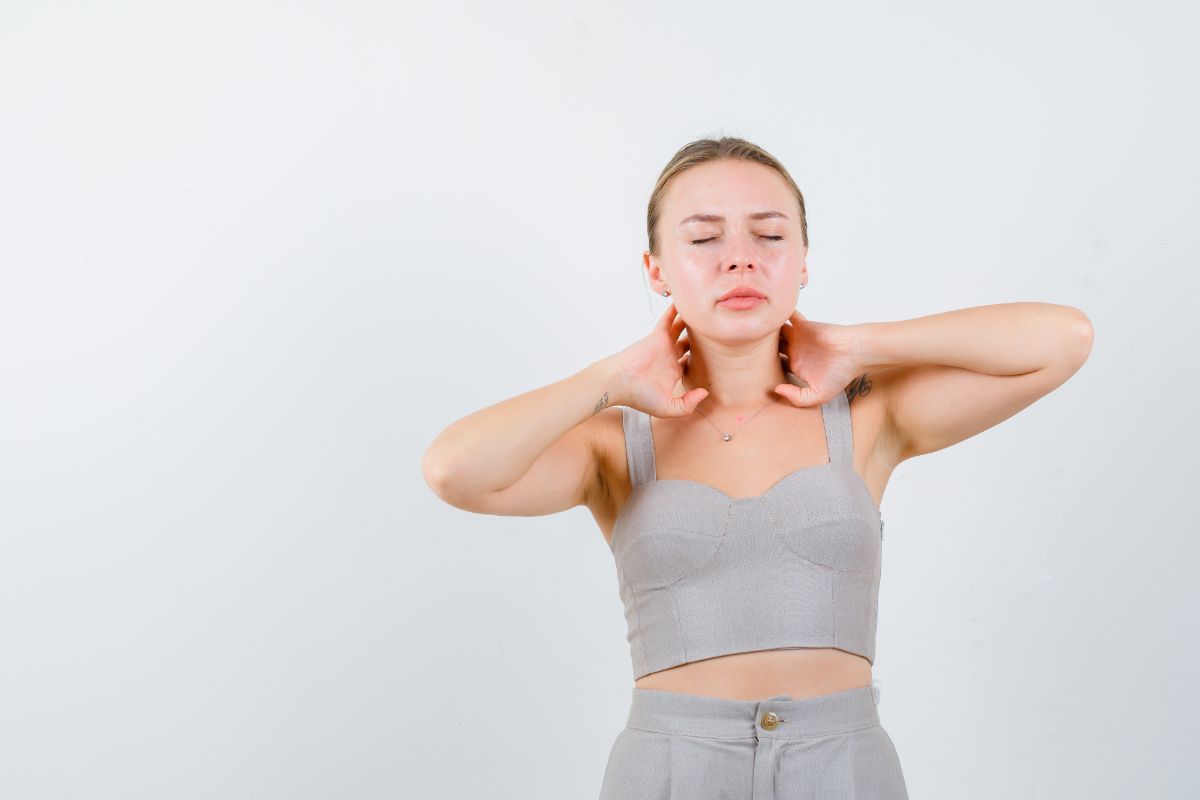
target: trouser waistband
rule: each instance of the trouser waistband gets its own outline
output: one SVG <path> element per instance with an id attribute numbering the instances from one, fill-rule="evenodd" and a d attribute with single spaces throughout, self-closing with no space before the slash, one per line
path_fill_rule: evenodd
<path id="1" fill-rule="evenodd" d="M 631 727 L 655 732 L 717 738 L 800 738 L 841 733 L 880 724 L 877 707 L 880 694 L 877 680 L 872 685 L 794 700 L 786 694 L 760 700 L 740 700 L 634 687 L 627 725 Z"/>

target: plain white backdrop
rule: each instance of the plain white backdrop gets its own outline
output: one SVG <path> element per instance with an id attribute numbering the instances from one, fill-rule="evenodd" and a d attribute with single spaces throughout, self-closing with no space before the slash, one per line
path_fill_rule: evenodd
<path id="1" fill-rule="evenodd" d="M 597 795 L 609 749 L 627 714 L 632 678 L 612 556 L 586 508 L 534 519 L 467 514 L 440 501 L 422 480 L 420 457 L 441 428 L 480 408 L 569 376 L 645 335 L 665 306 L 642 276 L 646 204 L 657 173 L 679 146 L 701 136 L 741 135 L 783 160 L 808 202 L 810 280 L 798 307 L 810 319 L 843 323 L 896 320 L 976 305 L 1037 299 L 1082 308 L 1096 329 L 1091 359 L 1065 386 L 983 435 L 900 465 L 888 485 L 877 665 L 883 723 L 896 744 L 913 798 L 1194 798 L 1197 692 L 1196 219 L 1200 214 L 1195 7 L 1184 3 L 574 3 L 241 3 L 5 3 L 0 12 L 0 795 L 5 798 L 589 798 Z"/>

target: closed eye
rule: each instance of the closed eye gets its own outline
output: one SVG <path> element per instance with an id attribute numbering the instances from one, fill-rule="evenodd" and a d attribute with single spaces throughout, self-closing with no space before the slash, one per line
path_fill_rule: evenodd
<path id="1" fill-rule="evenodd" d="M 698 240 L 692 240 L 691 244 L 702 244 L 711 241 L 717 237 L 709 237 L 709 238 Z M 761 237 L 768 239 L 776 241 L 780 241 L 785 238 L 781 235 L 777 235 L 773 236 L 767 236 Z"/>

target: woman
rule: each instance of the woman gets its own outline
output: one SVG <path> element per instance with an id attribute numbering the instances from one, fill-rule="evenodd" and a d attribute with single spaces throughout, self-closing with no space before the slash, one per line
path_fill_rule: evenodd
<path id="1" fill-rule="evenodd" d="M 612 744 L 601 790 L 601 800 L 640 798 L 907 798 L 898 753 L 878 717 L 879 688 L 872 677 L 883 532 L 879 506 L 889 476 L 900 461 L 952 445 L 997 424 L 1065 382 L 1088 358 L 1093 334 L 1087 316 L 1073 307 L 1032 302 L 968 308 L 906 321 L 842 325 L 809 321 L 794 308 L 806 283 L 808 242 L 804 198 L 785 168 L 762 149 L 741 139 L 698 140 L 682 148 L 663 170 L 650 200 L 644 268 L 655 291 L 673 299 L 648 337 L 566 379 L 476 412 L 442 431 L 423 459 L 426 479 L 446 503 L 484 514 L 543 515 L 586 504 L 613 552 L 628 624 L 635 680 L 628 723 Z"/>

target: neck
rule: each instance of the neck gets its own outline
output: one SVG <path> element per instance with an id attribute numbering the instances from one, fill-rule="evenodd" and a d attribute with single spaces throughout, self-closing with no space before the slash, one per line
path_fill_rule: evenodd
<path id="1" fill-rule="evenodd" d="M 773 389 L 786 381 L 786 370 L 779 354 L 778 341 L 773 339 L 742 345 L 716 345 L 691 342 L 689 359 L 684 368 L 683 383 L 685 389 L 701 387 L 709 391 L 701 404 L 706 412 L 717 409 L 741 410 L 755 410 L 767 403 L 781 398 Z"/>

